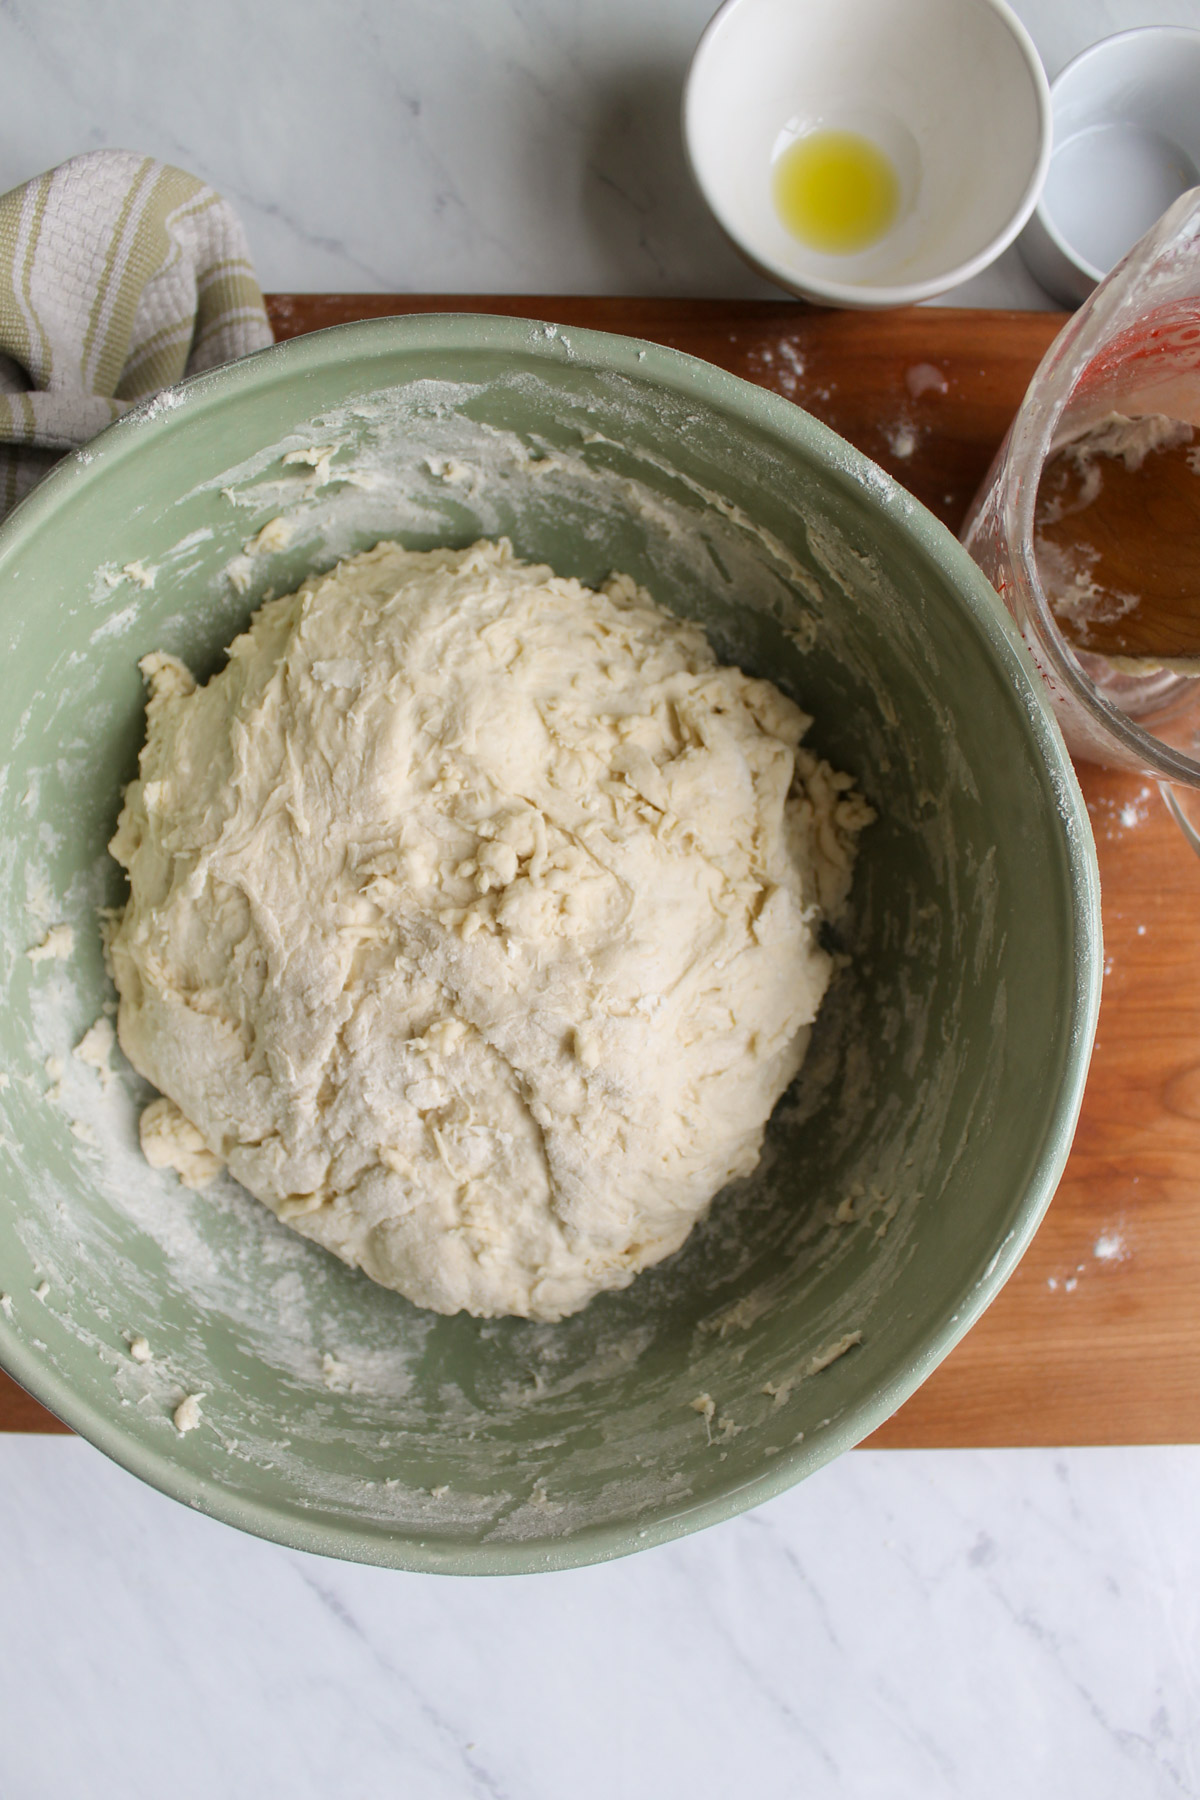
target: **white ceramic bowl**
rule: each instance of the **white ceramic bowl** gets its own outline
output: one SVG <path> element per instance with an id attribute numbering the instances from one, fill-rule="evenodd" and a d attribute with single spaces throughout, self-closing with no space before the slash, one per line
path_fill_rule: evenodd
<path id="1" fill-rule="evenodd" d="M 693 59 L 684 96 L 684 139 L 695 180 L 721 226 L 745 258 L 769 279 L 805 298 L 842 307 L 873 308 L 910 304 L 936 295 L 980 272 L 1016 237 L 1036 203 L 1051 153 L 1050 87 L 1028 33 L 1002 0 L 728 0 L 707 27 Z M 782 223 L 772 193 L 773 163 L 795 138 L 822 128 L 851 131 L 874 142 L 894 164 L 902 197 L 896 222 L 877 242 L 853 254 L 833 255 L 809 248 Z"/>
<path id="2" fill-rule="evenodd" d="M 1050 293 L 1067 305 L 1077 306 L 1182 193 L 1200 182 L 1200 31 L 1182 27 L 1157 26 L 1123 32 L 1092 45 L 1066 66 L 1053 83 L 1054 150 L 1047 179 L 1034 214 L 1020 238 L 1020 253 L 1033 275 Z"/>

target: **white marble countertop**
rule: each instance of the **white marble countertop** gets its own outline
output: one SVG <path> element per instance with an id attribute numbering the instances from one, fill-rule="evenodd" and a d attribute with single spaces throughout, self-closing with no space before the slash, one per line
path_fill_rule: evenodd
<path id="1" fill-rule="evenodd" d="M 686 169 L 679 132 L 680 91 L 686 63 L 717 0 L 364 0 L 354 9 L 326 0 L 185 3 L 181 0 L 8 0 L 0 12 L 0 192 L 82 150 L 111 145 L 148 152 L 204 176 L 240 207 L 266 290 L 750 295 L 778 294 L 744 266 L 708 216 Z M 1086 44 L 1114 31 L 1145 23 L 1200 23 L 1199 0 L 1017 0 L 1016 6 L 1052 75 Z M 1050 303 L 1012 250 L 947 303 L 1044 307 Z"/>
<path id="2" fill-rule="evenodd" d="M 615 1564 L 558 1575 L 468 1580 L 397 1574 L 323 1560 L 256 1542 L 158 1496 L 78 1441 L 12 1438 L 0 1445 L 0 1786 L 4 1800 L 383 1800 L 882 1800 L 1156 1800 L 1200 1793 L 1200 1537 L 1196 1525 L 1200 1449 L 853 1453 L 778 1500 L 719 1528 Z"/>
<path id="3" fill-rule="evenodd" d="M 160 1792 L 178 1800 L 403 1794 L 413 1800 L 723 1800 L 744 1792 L 759 1800 L 1123 1800 L 1200 1794 L 1200 1449 L 855 1453 L 772 1505 L 703 1535 L 615 1565 L 561 1576 L 464 1583 L 332 1564 L 255 1542 L 159 1498 L 76 1440 L 0 1438 L 0 1778 L 1 1800 L 116 1800 Z M 361 0 L 361 4 L 145 0 L 8 0 L 0 9 L 0 191 L 83 149 L 110 144 L 151 152 L 206 176 L 240 206 L 266 289 L 769 295 L 726 246 L 691 189 L 678 142 L 678 86 L 711 0 Z M 1134 24 L 1200 22 L 1200 0 L 1017 0 L 1051 74 L 1088 41 Z M 1047 301 L 1012 251 L 947 303 L 1044 307 Z"/>

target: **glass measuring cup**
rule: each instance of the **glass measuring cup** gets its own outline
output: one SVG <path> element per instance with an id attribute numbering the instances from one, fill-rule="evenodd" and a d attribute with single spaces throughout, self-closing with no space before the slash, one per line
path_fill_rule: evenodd
<path id="1" fill-rule="evenodd" d="M 1075 650 L 1064 637 L 1042 588 L 1034 548 L 1035 509 L 1042 469 L 1051 455 L 1114 411 L 1133 416 L 1157 412 L 1200 428 L 1200 187 L 1182 195 L 1070 319 L 1040 364 L 963 527 L 962 540 L 1013 614 L 1048 691 L 1068 746 L 1079 758 L 1143 773 L 1157 780 L 1166 802 L 1195 850 L 1200 854 L 1200 676 L 1160 667 L 1141 673 L 1121 672 L 1104 658 Z"/>

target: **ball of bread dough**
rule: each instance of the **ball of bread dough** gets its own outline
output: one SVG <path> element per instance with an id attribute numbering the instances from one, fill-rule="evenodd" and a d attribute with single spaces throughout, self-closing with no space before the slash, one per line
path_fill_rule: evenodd
<path id="1" fill-rule="evenodd" d="M 425 1308 L 557 1320 L 677 1249 L 721 1186 L 755 1167 L 768 1114 L 797 1069 L 832 967 L 816 933 L 847 891 L 856 832 L 871 815 L 848 781 L 799 746 L 809 720 L 771 684 L 717 664 L 701 630 L 660 610 L 625 576 L 596 591 L 519 561 L 502 542 L 417 553 L 386 542 L 262 607 L 205 687 L 170 655 L 148 656 L 148 736 L 110 848 L 129 873 L 132 894 L 109 946 L 120 996 L 119 1041 L 132 1063 L 162 1091 L 149 1125 L 154 1161 L 169 1160 L 173 1120 L 181 1170 L 194 1185 L 221 1163 L 284 1222 Z"/>

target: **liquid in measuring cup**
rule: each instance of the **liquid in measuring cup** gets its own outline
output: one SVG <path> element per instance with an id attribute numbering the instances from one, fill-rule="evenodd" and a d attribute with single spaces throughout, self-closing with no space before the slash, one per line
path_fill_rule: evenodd
<path id="1" fill-rule="evenodd" d="M 1034 545 L 1039 582 L 1063 635 L 1079 650 L 1108 660 L 1129 672 L 1165 666 L 1200 674 L 1200 437 L 1189 423 L 1160 414 L 1130 416 L 1113 412 L 1058 449 L 1041 470 L 1035 514 Z"/>

